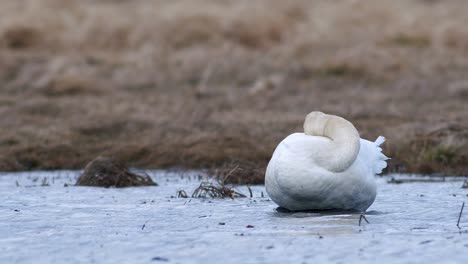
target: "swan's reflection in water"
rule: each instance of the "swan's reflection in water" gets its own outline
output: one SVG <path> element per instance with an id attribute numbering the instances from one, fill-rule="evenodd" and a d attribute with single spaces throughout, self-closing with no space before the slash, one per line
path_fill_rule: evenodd
<path id="1" fill-rule="evenodd" d="M 279 207 L 268 215 L 281 221 L 277 222 L 282 228 L 276 228 L 274 232 L 267 234 L 270 235 L 285 235 L 289 236 L 294 235 L 315 235 L 319 236 L 326 235 L 333 235 L 356 234 L 362 231 L 363 226 L 367 224 L 363 219 L 360 226 L 359 224 L 361 216 L 361 212 L 353 210 L 324 210 L 302 211 L 290 211 L 283 208 Z M 365 212 L 364 215 L 383 215 L 388 213 L 372 210 L 374 211 Z"/>

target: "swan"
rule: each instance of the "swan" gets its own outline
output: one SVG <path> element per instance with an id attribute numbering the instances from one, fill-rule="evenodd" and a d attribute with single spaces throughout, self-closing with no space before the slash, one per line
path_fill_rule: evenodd
<path id="1" fill-rule="evenodd" d="M 386 140 L 381 135 L 373 142 L 361 138 L 357 130 L 351 122 L 337 116 L 315 111 L 306 116 L 304 124 L 304 133 L 293 133 L 280 142 L 276 148 L 266 169 L 265 182 L 266 190 L 271 199 L 279 206 L 291 211 L 312 210 L 350 210 L 363 212 L 374 202 L 376 195 L 376 188 L 375 175 L 380 173 L 387 166 L 386 157 L 379 146 Z"/>

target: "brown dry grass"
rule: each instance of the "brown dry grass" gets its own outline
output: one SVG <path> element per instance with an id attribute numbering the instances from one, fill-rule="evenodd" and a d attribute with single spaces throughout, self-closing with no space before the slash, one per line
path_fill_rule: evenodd
<path id="1" fill-rule="evenodd" d="M 343 116 L 355 123 L 363 137 L 373 139 L 381 134 L 389 138 L 383 149 L 393 158 L 388 171 L 398 171 L 453 174 L 467 174 L 468 102 L 468 2 L 459 0 L 439 1 L 405 0 L 362 1 L 356 0 L 329 1 L 281 0 L 237 1 L 198 0 L 158 1 L 143 0 L 131 1 L 97 1 L 22 0 L 0 2 L 0 170 L 80 168 L 100 154 L 113 155 L 135 166 L 154 167 L 182 166 L 217 168 L 220 174 L 238 164 L 241 169 L 229 178 L 234 181 L 262 182 L 264 169 L 276 144 L 290 132 L 300 131 L 304 115 L 315 109 Z"/>
<path id="2" fill-rule="evenodd" d="M 110 187 L 115 187 L 119 188 L 141 186 L 153 186 L 157 185 L 151 178 L 149 175 L 140 175 L 133 172 L 122 162 L 112 158 L 99 156 L 86 166 L 76 182 L 76 186 L 92 186 L 109 188 Z"/>

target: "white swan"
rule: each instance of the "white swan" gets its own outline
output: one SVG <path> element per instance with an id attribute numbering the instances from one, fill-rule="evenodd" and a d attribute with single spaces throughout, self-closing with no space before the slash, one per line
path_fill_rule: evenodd
<path id="1" fill-rule="evenodd" d="M 376 185 L 374 176 L 382 171 L 387 165 L 386 160 L 388 159 L 381 151 L 380 145 L 385 141 L 385 137 L 379 137 L 373 142 L 360 138 L 358 131 L 350 122 L 340 117 L 319 112 L 312 112 L 306 116 L 304 124 L 304 133 L 294 133 L 285 138 L 277 147 L 267 167 L 265 180 L 266 190 L 273 201 L 281 207 L 294 211 L 301 210 L 315 210 L 336 209 L 364 211 L 374 202 L 376 195 Z"/>

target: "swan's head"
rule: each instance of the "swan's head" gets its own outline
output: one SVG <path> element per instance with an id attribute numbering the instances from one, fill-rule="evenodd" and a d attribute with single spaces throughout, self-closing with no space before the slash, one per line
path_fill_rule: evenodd
<path id="1" fill-rule="evenodd" d="M 322 112 L 317 111 L 313 111 L 306 116 L 304 124 L 304 133 L 307 135 L 328 137 L 334 140 L 334 136 L 336 133 L 343 134 L 347 134 L 351 137 L 355 139 L 359 139 L 359 134 L 357 130 L 352 123 L 341 117 L 333 115 L 326 114 Z"/>
<path id="2" fill-rule="evenodd" d="M 306 135 L 313 136 L 325 137 L 331 140 L 327 150 L 323 149 L 319 156 L 316 158 L 322 166 L 336 172 L 345 170 L 347 168 L 353 163 L 359 153 L 360 145 L 360 136 L 353 124 L 343 118 L 333 115 L 325 114 L 321 112 L 315 111 L 308 114 L 305 119 L 304 126 L 304 132 Z"/>
<path id="3" fill-rule="evenodd" d="M 319 111 L 313 111 L 306 116 L 304 124 L 304 133 L 307 135 L 322 136 L 324 135 L 324 131 L 328 123 L 330 117 L 331 116 Z"/>

